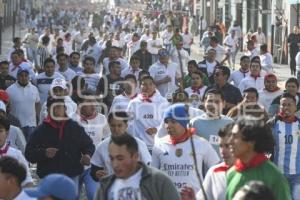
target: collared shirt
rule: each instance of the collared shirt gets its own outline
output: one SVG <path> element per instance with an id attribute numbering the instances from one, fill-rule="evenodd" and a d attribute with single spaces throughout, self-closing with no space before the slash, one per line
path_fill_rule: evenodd
<path id="1" fill-rule="evenodd" d="M 233 85 L 236 87 L 238 87 L 241 81 L 241 80 L 250 75 L 250 71 L 249 70 L 246 72 L 242 72 L 241 70 L 237 70 L 233 72 L 233 74 L 232 72 L 228 81 L 230 84 L 233 80 Z"/>
<path id="2" fill-rule="evenodd" d="M 239 87 L 241 93 L 243 93 L 244 90 L 249 88 L 251 87 L 256 88 L 258 92 L 264 88 L 264 78 L 260 76 L 255 79 L 254 77 L 250 76 L 249 76 L 245 78 L 240 82 Z"/>
<path id="3" fill-rule="evenodd" d="M 10 113 L 19 119 L 22 127 L 28 126 L 33 127 L 37 126 L 36 117 L 36 113 L 35 104 L 40 102 L 40 99 L 38 89 L 34 85 L 29 82 L 25 87 L 22 86 L 17 82 L 7 88 L 6 92 L 7 92 L 10 98 L 11 109 Z"/>
<path id="4" fill-rule="evenodd" d="M 176 77 L 180 76 L 176 73 L 177 71 L 178 66 L 176 63 L 170 62 L 169 62 L 167 66 L 166 66 L 159 61 L 155 63 L 149 68 L 149 72 L 155 81 L 159 81 L 163 79 L 167 76 L 171 77 L 171 82 L 166 83 L 158 85 L 157 88 L 163 97 L 164 97 L 168 94 L 171 93 L 176 90 L 177 86 L 175 84 L 175 77 Z"/>

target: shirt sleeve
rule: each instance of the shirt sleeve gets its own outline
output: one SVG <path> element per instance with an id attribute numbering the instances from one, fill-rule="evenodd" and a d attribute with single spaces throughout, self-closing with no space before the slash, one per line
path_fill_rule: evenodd
<path id="1" fill-rule="evenodd" d="M 157 146 L 155 144 L 152 151 L 152 166 L 158 169 L 160 169 L 160 165 L 159 154 L 159 150 Z"/>
<path id="2" fill-rule="evenodd" d="M 104 151 L 103 148 L 102 149 L 104 143 L 103 142 L 105 141 L 102 142 L 97 146 L 95 151 L 92 157 L 91 158 L 91 164 L 92 164 L 99 167 L 105 167 L 105 163 L 103 159 L 102 153 L 107 153 L 107 151 Z"/>
<path id="3" fill-rule="evenodd" d="M 146 165 L 150 165 L 152 163 L 152 159 L 149 151 L 148 150 L 147 146 L 146 145 L 143 141 L 139 140 L 141 141 L 138 141 L 138 143 L 139 147 L 138 145 L 140 156 L 140 160 L 146 164 Z"/>

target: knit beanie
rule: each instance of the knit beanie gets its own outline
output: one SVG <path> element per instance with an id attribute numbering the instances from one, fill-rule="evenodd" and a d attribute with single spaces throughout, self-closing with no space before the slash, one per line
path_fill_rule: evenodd
<path id="1" fill-rule="evenodd" d="M 166 109 L 163 116 L 163 120 L 166 121 L 168 119 L 172 119 L 179 123 L 180 124 L 185 128 L 187 128 L 187 124 L 189 123 L 189 117 L 186 108 L 185 104 L 181 103 L 177 103 L 177 104 L 172 105 Z"/>

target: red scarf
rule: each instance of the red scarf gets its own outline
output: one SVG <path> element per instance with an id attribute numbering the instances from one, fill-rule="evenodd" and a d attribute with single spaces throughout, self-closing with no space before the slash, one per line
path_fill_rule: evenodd
<path id="1" fill-rule="evenodd" d="M 66 122 L 66 120 L 60 121 L 62 122 L 57 122 L 53 120 L 50 116 L 49 114 L 45 119 L 44 121 L 45 123 L 50 125 L 52 128 L 59 129 L 58 135 L 59 133 L 59 139 L 62 140 L 64 135 L 64 129 Z"/>
<path id="2" fill-rule="evenodd" d="M 6 155 L 7 152 L 9 148 L 9 144 L 5 144 L 4 148 L 1 148 L 0 151 L 0 156 L 2 156 Z"/>
<path id="3" fill-rule="evenodd" d="M 202 85 L 198 87 L 194 87 L 192 86 L 191 88 L 193 93 L 201 94 L 200 93 L 200 89 L 204 86 Z"/>
<path id="4" fill-rule="evenodd" d="M 171 136 L 170 134 L 170 140 L 171 144 L 175 145 L 179 143 L 181 143 L 187 140 L 194 134 L 195 134 L 196 130 L 195 128 L 190 128 L 186 129 L 185 133 L 179 136 Z"/>
<path id="5" fill-rule="evenodd" d="M 143 102 L 147 102 L 152 103 L 151 97 L 152 98 L 156 92 L 155 90 L 154 93 L 150 95 L 144 95 L 142 92 L 141 97 L 142 97 L 141 100 Z"/>
<path id="6" fill-rule="evenodd" d="M 97 117 L 97 112 L 94 113 L 94 114 L 90 116 L 86 116 L 82 115 L 79 113 L 81 123 L 82 122 L 89 122 L 87 121 L 93 119 Z"/>
<path id="7" fill-rule="evenodd" d="M 230 166 L 224 163 L 222 165 L 218 167 L 213 170 L 215 172 L 224 172 L 228 171 L 229 168 L 230 170 Z"/>
<path id="8" fill-rule="evenodd" d="M 244 171 L 248 169 L 257 167 L 258 166 L 267 160 L 269 159 L 264 155 L 266 154 L 260 153 L 256 155 L 250 160 L 250 162 L 246 164 L 247 163 L 243 163 L 240 159 L 237 159 L 234 166 L 237 171 L 240 172 Z"/>
<path id="9" fill-rule="evenodd" d="M 280 120 L 286 123 L 292 123 L 297 121 L 297 119 L 294 115 L 290 116 L 286 116 L 284 113 L 280 112 L 278 114 L 279 120 Z"/>

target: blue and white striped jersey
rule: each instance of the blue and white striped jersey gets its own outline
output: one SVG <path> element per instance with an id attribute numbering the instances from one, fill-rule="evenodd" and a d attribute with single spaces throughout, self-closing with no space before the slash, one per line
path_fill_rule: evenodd
<path id="1" fill-rule="evenodd" d="M 300 122 L 298 119 L 297 121 L 292 123 L 288 123 L 278 120 L 277 120 L 273 128 L 273 132 L 275 139 L 276 144 L 275 145 L 274 158 L 274 162 L 278 167 L 285 175 L 300 174 Z"/>

